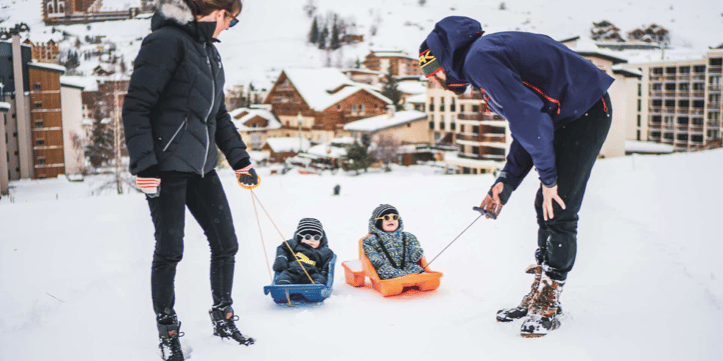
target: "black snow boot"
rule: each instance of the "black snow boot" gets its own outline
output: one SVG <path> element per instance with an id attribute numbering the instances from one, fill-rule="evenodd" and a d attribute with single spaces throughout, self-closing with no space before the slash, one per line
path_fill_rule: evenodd
<path id="1" fill-rule="evenodd" d="M 158 323 L 157 325 L 159 333 L 159 337 L 160 341 L 159 346 L 163 360 L 168 361 L 183 361 L 184 357 L 179 339 L 183 334 L 180 330 L 181 323 L 179 322 L 170 325 L 166 325 Z"/>
<path id="2" fill-rule="evenodd" d="M 542 286 L 530 305 L 528 315 L 523 322 L 521 328 L 521 336 L 529 338 L 545 336 L 548 332 L 559 328 L 561 324 L 559 318 L 561 313 L 560 300 L 560 295 L 564 285 L 564 281 L 557 281 L 545 276 L 542 281 Z"/>
<path id="3" fill-rule="evenodd" d="M 523 298 L 518 306 L 511 308 L 502 309 L 497 312 L 496 318 L 498 322 L 509 322 L 526 316 L 531 303 L 538 291 L 542 275 L 542 267 L 538 265 L 531 265 L 526 269 L 525 273 L 536 275 L 532 284 L 530 292 L 526 295 Z"/>
<path id="4" fill-rule="evenodd" d="M 214 335 L 220 336 L 222 338 L 230 338 L 243 345 L 249 345 L 254 344 L 255 340 L 253 338 L 247 337 L 240 333 L 234 322 L 239 320 L 239 317 L 235 315 L 231 306 L 227 306 L 222 308 L 212 308 L 209 312 L 213 325 L 214 331 Z"/>

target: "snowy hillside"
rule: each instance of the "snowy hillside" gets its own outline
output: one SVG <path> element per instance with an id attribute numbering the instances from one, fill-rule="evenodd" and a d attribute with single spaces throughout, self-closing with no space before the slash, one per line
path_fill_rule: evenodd
<path id="1" fill-rule="evenodd" d="M 220 37 L 223 42 L 219 46 L 226 66 L 228 85 L 254 83 L 263 87 L 268 86 L 282 67 L 316 67 L 328 65 L 349 68 L 358 59 L 362 60 L 370 49 L 394 48 L 404 50 L 413 55 L 436 21 L 448 15 L 465 15 L 478 19 L 487 32 L 518 30 L 546 33 L 557 39 L 579 35 L 588 36 L 593 21 L 609 20 L 624 33 L 655 22 L 671 31 L 672 45 L 701 55 L 708 47 L 723 44 L 723 1 L 693 0 L 683 2 L 648 0 L 637 1 L 623 0 L 596 1 L 564 0 L 537 1 L 531 0 L 486 1 L 458 0 L 427 0 L 424 6 L 419 6 L 420 0 L 316 0 L 316 15 L 325 16 L 335 12 L 348 23 L 357 25 L 352 33 L 364 35 L 366 42 L 344 47 L 328 54 L 307 44 L 306 39 L 312 22 L 303 10 L 306 0 L 246 0 L 240 24 Z M 56 27 L 77 36 L 105 35 L 118 45 L 126 61 L 133 60 L 140 44 L 138 40 L 147 34 L 150 22 L 146 19 L 90 25 L 90 31 L 85 25 L 63 26 Z M 39 0 L 0 0 L 0 19 L 7 19 L 0 27 L 22 21 L 30 24 L 33 40 L 50 36 L 50 29 L 42 24 Z M 105 1 L 107 9 L 137 4 L 137 0 Z M 503 2 L 507 10 L 499 10 Z"/>
<path id="2" fill-rule="evenodd" d="M 208 280 L 208 247 L 201 230 L 187 214 L 185 253 L 177 273 L 177 310 L 183 323 L 183 344 L 192 349 L 191 360 L 442 360 L 720 360 L 723 353 L 723 271 L 720 221 L 721 189 L 723 150 L 665 156 L 639 156 L 600 160 L 595 168 L 581 215 L 577 263 L 562 297 L 565 312 L 562 328 L 543 339 L 524 339 L 519 336 L 519 322 L 501 324 L 494 321 L 496 309 L 518 303 L 532 280 L 522 271 L 533 259 L 536 235 L 532 202 L 537 183 L 532 173 L 513 196 L 498 221 L 480 220 L 432 264 L 432 269 L 444 272 L 440 289 L 428 293 L 384 298 L 370 288 L 357 289 L 346 284 L 338 262 L 333 294 L 322 306 L 289 308 L 275 305 L 261 290 L 270 280 L 248 191 L 237 187 L 229 170 L 221 172 L 240 240 L 234 291 L 235 306 L 242 331 L 257 338 L 257 345 L 246 348 L 215 340 L 206 311 L 211 303 Z M 154 245 L 148 207 L 141 194 L 90 197 L 92 178 L 78 184 L 57 180 L 13 182 L 15 203 L 0 199 L 0 360 L 42 361 L 47 360 L 158 360 L 154 319 L 150 298 L 150 264 Z M 264 181 L 256 192 L 284 234 L 289 236 L 302 216 L 320 218 L 340 261 L 356 258 L 358 239 L 366 234 L 367 218 L 378 203 L 391 203 L 399 208 L 407 230 L 417 235 L 428 257 L 434 256 L 477 216 L 470 208 L 477 205 L 493 180 L 492 176 L 443 176 L 424 166 L 358 176 L 268 175 L 268 169 L 259 169 Z M 266 251 L 271 255 L 281 239 L 267 219 L 261 219 Z M 335 184 L 341 185 L 341 196 L 331 196 Z"/>

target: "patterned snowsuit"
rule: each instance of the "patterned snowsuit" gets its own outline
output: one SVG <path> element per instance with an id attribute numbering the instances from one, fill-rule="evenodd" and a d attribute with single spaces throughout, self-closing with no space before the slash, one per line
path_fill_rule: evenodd
<path id="1" fill-rule="evenodd" d="M 396 278 L 411 274 L 422 272 L 423 268 L 417 265 L 423 254 L 423 250 L 417 238 L 412 234 L 407 232 L 403 232 L 403 222 L 401 218 L 399 220 L 399 226 L 397 230 L 393 232 L 385 232 L 377 228 L 374 219 L 370 217 L 369 224 L 369 231 L 370 235 L 363 240 L 363 249 L 365 254 L 376 270 L 381 279 L 389 279 Z M 385 253 L 380 243 L 384 245 L 390 256 L 394 264 L 394 266 Z"/>

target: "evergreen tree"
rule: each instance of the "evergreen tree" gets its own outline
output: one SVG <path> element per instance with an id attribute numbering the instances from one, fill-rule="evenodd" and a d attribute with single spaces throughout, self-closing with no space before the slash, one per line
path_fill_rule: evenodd
<path id="1" fill-rule="evenodd" d="M 114 160 L 114 151 L 113 130 L 110 125 L 110 123 L 103 123 L 103 119 L 96 119 L 94 122 L 89 144 L 87 145 L 86 152 L 90 165 L 94 168 L 98 168 L 104 165 L 109 164 Z"/>
<path id="2" fill-rule="evenodd" d="M 74 74 L 75 69 L 80 65 L 80 62 L 79 57 L 77 52 L 73 51 L 69 52 L 66 60 L 63 64 L 68 70 L 69 74 Z"/>
<path id="3" fill-rule="evenodd" d="M 373 157 L 369 154 L 370 140 L 369 135 L 365 134 L 361 138 L 361 143 L 355 140 L 355 142 L 347 148 L 347 153 L 342 162 L 342 168 L 346 171 L 355 171 L 357 175 L 362 168 L 366 172 L 373 161 Z"/>
<path id="4" fill-rule="evenodd" d="M 382 90 L 382 94 L 391 100 L 396 110 L 402 110 L 401 97 L 401 91 L 398 90 L 398 82 L 395 78 L 392 72 L 392 68 L 393 67 L 389 66 L 387 73 L 384 78 L 383 83 Z"/>
<path id="5" fill-rule="evenodd" d="M 317 44 L 319 41 L 319 34 L 320 36 L 317 18 L 315 17 L 313 20 L 310 32 L 309 33 L 308 42 L 312 44 Z"/>
<path id="6" fill-rule="evenodd" d="M 340 25 L 338 19 L 338 15 L 334 14 L 332 22 L 332 26 L 330 42 L 330 49 L 335 50 L 341 47 L 340 29 Z"/>
<path id="7" fill-rule="evenodd" d="M 329 31 L 326 25 L 324 25 L 319 34 L 318 42 L 317 42 L 319 50 L 320 49 L 326 49 L 327 47 L 327 39 L 329 35 Z"/>

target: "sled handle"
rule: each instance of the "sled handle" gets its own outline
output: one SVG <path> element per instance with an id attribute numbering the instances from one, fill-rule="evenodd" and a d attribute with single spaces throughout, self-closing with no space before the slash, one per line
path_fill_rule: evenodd
<path id="1" fill-rule="evenodd" d="M 494 220 L 496 220 L 497 216 L 493 213 L 490 212 L 483 208 L 474 206 L 472 210 L 480 212 L 481 214 L 486 216 Z"/>

